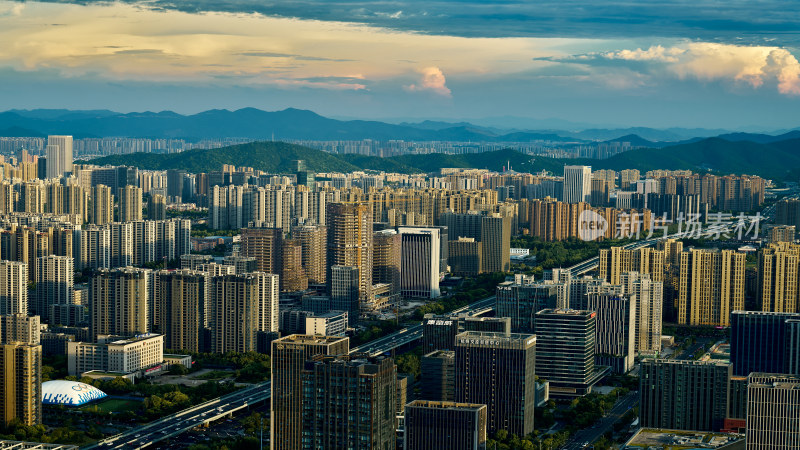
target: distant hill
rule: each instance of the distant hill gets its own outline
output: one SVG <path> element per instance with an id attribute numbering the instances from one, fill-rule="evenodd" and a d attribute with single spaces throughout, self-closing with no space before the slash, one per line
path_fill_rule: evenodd
<path id="1" fill-rule="evenodd" d="M 426 155 L 408 155 L 386 158 L 350 154 L 336 155 L 301 146 L 277 142 L 257 142 L 209 150 L 194 150 L 171 154 L 141 153 L 109 156 L 91 160 L 91 164 L 106 165 L 127 165 L 149 170 L 183 169 L 194 173 L 220 170 L 223 164 L 252 167 L 256 169 L 274 173 L 290 173 L 292 160 L 303 159 L 311 170 L 319 172 L 347 172 L 359 170 L 370 170 L 405 173 L 433 172 L 445 167 L 478 168 L 501 171 L 509 162 L 514 170 L 522 172 L 537 172 L 545 170 L 561 173 L 565 162 L 551 158 L 532 157 L 513 150 L 507 150 L 461 155 L 432 154 Z"/>
<path id="2" fill-rule="evenodd" d="M 305 160 L 308 167 L 315 171 L 339 171 L 346 172 L 358 170 L 358 167 L 335 155 L 301 146 L 279 142 L 256 142 L 215 149 L 203 150 L 192 150 L 179 153 L 167 154 L 139 153 L 124 155 L 114 155 L 91 160 L 92 164 L 127 165 L 149 170 L 183 169 L 194 173 L 220 170 L 223 164 L 230 164 L 249 167 L 273 173 L 289 173 L 291 169 L 291 161 L 300 159 Z"/>
<path id="3" fill-rule="evenodd" d="M 800 130 L 796 130 L 775 136 L 766 134 L 746 133 L 731 133 L 719 135 L 718 137 L 729 141 L 748 141 L 758 143 L 766 144 L 800 138 Z"/>
<path id="4" fill-rule="evenodd" d="M 593 166 L 599 168 L 636 168 L 640 170 L 667 169 L 689 169 L 699 171 L 714 171 L 724 173 L 740 173 L 753 174 L 776 179 L 780 179 L 786 176 L 794 169 L 800 168 L 800 138 L 764 144 L 747 141 L 730 141 L 719 138 L 709 138 L 695 142 L 655 149 L 638 149 L 618 154 L 608 159 L 593 162 Z"/>
<path id="5" fill-rule="evenodd" d="M 644 148 L 628 151 L 603 160 L 579 159 L 560 159 L 528 155 L 512 150 L 456 155 L 441 154 L 407 155 L 385 158 L 352 154 L 336 155 L 301 146 L 277 142 L 257 142 L 210 150 L 195 150 L 172 154 L 147 154 L 115 155 L 92 160 L 93 164 L 129 165 L 151 170 L 184 169 L 193 172 L 205 172 L 219 170 L 223 164 L 246 166 L 273 173 L 288 173 L 291 169 L 291 160 L 305 159 L 308 167 L 317 172 L 368 170 L 405 173 L 434 172 L 446 167 L 489 169 L 500 172 L 510 164 L 514 171 L 536 173 L 544 170 L 557 174 L 563 173 L 563 166 L 569 164 L 585 164 L 597 169 L 638 169 L 642 171 L 657 169 L 688 169 L 702 172 L 709 171 L 724 173 L 747 173 L 774 179 L 782 179 L 800 171 L 800 138 L 764 144 L 742 141 L 733 142 L 718 138 L 710 138 L 695 142 L 660 148 Z"/>

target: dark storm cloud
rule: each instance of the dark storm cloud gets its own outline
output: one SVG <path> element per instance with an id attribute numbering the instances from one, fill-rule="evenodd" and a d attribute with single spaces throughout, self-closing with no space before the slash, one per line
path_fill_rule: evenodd
<path id="1" fill-rule="evenodd" d="M 722 2 L 715 0 L 632 1 L 558 0 L 527 1 L 421 0 L 387 1 L 328 0 L 277 0 L 266 2 L 258 0 L 151 0 L 143 6 L 190 12 L 214 11 L 240 13 L 259 13 L 271 16 L 330 21 L 352 22 L 424 33 L 474 37 L 512 37 L 630 38 L 650 36 L 684 38 L 742 44 L 762 44 L 768 41 L 778 45 L 797 46 L 800 42 L 800 2 L 769 0 L 733 0 Z M 55 0 L 61 2 L 86 4 L 99 2 L 84 0 L 75 2 Z M 139 3 L 133 0 L 123 0 L 129 3 Z"/>

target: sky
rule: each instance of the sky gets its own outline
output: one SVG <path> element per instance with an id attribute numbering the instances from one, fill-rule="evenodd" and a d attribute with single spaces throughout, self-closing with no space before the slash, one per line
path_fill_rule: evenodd
<path id="1" fill-rule="evenodd" d="M 290 107 L 308 109 L 327 116 L 384 120 L 470 120 L 477 123 L 535 128 L 561 120 L 565 127 L 611 126 L 694 127 L 758 130 L 773 130 L 800 127 L 800 2 L 767 0 L 621 1 L 564 0 L 560 1 L 388 0 L 377 2 L 333 0 L 151 0 L 147 2 L 21 2 L 0 0 L 0 110 L 41 108 L 106 109 L 123 112 L 172 110 L 181 113 L 252 107 L 273 111 Z"/>

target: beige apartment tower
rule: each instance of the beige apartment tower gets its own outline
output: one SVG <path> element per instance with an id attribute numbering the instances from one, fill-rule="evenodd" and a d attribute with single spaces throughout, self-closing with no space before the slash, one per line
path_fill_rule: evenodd
<path id="1" fill-rule="evenodd" d="M 114 212 L 114 198 L 110 187 L 103 185 L 97 185 L 92 188 L 90 215 L 90 223 L 100 225 L 113 222 Z"/>
<path id="2" fill-rule="evenodd" d="M 371 208 L 366 204 L 331 203 L 327 205 L 326 218 L 328 226 L 327 245 L 327 273 L 328 289 L 331 293 L 331 267 L 336 266 L 343 266 L 354 267 L 358 269 L 358 289 L 360 302 L 367 303 L 372 301 L 373 237 Z"/>
<path id="3" fill-rule="evenodd" d="M 349 338 L 312 335 L 290 335 L 272 342 L 271 377 L 272 400 L 271 405 L 271 445 L 273 450 L 299 450 L 304 449 L 302 438 L 303 406 L 303 397 L 301 377 L 306 361 L 316 355 L 345 355 L 349 353 Z"/>
<path id="4" fill-rule="evenodd" d="M 148 308 L 149 300 L 149 286 L 150 270 L 130 267 L 111 269 L 99 269 L 91 280 L 91 333 L 96 339 L 98 335 L 109 335 L 132 336 L 143 333 L 148 332 L 149 312 Z"/>
<path id="5" fill-rule="evenodd" d="M 729 250 L 716 251 L 693 249 L 681 253 L 677 303 L 678 323 L 686 325 L 730 326 L 730 312 L 745 309 L 745 254 Z"/>
<path id="6" fill-rule="evenodd" d="M 142 209 L 142 189 L 135 186 L 128 185 L 118 189 L 118 214 L 120 222 L 126 222 L 141 221 L 143 218 Z"/>

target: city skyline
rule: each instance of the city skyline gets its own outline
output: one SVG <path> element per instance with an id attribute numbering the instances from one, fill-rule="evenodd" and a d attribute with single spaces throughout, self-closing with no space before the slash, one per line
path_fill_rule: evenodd
<path id="1" fill-rule="evenodd" d="M 800 65 L 789 19 L 797 6 L 768 2 L 758 7 L 736 2 L 720 13 L 707 1 L 687 7 L 681 0 L 658 6 L 611 3 L 601 7 L 573 1 L 570 14 L 550 3 L 533 6 L 506 2 L 490 14 L 484 2 L 462 2 L 458 16 L 444 2 L 421 5 L 414 2 L 336 4 L 308 1 L 304 9 L 286 1 L 267 6 L 245 1 L 218 7 L 199 3 L 182 3 L 179 11 L 165 3 L 24 3 L 0 1 L 0 40 L 10 43 L 0 54 L 0 89 L 6 108 L 112 109 L 121 111 L 170 110 L 188 114 L 214 108 L 255 107 L 270 110 L 297 107 L 336 117 L 384 119 L 482 119 L 535 126 L 535 119 L 556 119 L 586 126 L 672 126 L 774 129 L 797 126 L 792 114 L 800 100 Z"/>

